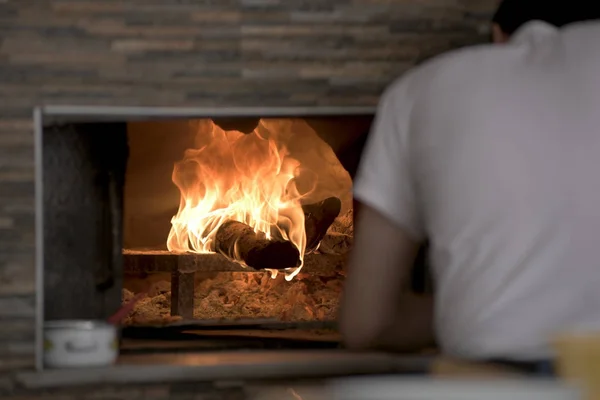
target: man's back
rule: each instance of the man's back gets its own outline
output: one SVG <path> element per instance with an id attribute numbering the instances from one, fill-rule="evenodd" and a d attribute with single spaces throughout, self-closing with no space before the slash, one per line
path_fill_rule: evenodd
<path id="1" fill-rule="evenodd" d="M 541 22 L 530 22 L 505 46 L 482 46 L 445 55 L 412 72 L 389 89 L 384 100 L 395 106 L 399 114 L 396 121 L 379 121 L 375 129 L 385 129 L 393 124 L 404 149 L 398 156 L 405 159 L 410 176 L 398 177 L 401 185 L 412 184 L 419 219 L 408 217 L 408 211 L 377 200 L 373 185 L 365 181 L 379 178 L 369 175 L 369 156 L 357 179 L 356 194 L 358 199 L 374 205 L 417 237 L 426 236 L 431 240 L 431 259 L 436 279 L 436 332 L 443 348 L 449 354 L 465 358 L 539 359 L 548 356 L 548 340 L 555 334 L 567 329 L 600 328 L 600 23 L 577 24 L 559 31 Z M 376 157 L 379 145 L 375 143 L 366 151 Z M 385 165 L 374 162 L 370 169 L 383 169 Z"/>

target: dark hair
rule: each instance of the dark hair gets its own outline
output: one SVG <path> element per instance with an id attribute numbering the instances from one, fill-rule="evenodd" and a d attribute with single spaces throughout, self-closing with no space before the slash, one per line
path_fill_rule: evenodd
<path id="1" fill-rule="evenodd" d="M 600 19 L 600 7 L 595 0 L 503 0 L 500 5 L 493 18 L 493 22 L 498 24 L 504 33 L 511 35 L 527 22 L 534 20 L 540 20 L 559 27 L 572 23 L 589 20 Z"/>

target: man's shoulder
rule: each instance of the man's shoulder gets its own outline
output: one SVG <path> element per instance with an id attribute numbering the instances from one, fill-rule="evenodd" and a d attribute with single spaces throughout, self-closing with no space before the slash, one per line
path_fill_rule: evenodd
<path id="1" fill-rule="evenodd" d="M 426 60 L 416 67 L 424 71 L 430 72 L 444 68 L 444 69 L 458 65 L 463 71 L 465 66 L 473 66 L 465 63 L 476 60 L 486 60 L 490 58 L 494 58 L 502 57 L 507 47 L 490 44 L 479 44 L 456 49 L 445 52 Z"/>
<path id="2" fill-rule="evenodd" d="M 501 47 L 487 44 L 481 44 L 448 51 L 428 59 L 412 68 L 393 81 L 385 91 L 384 96 L 388 98 L 408 96 L 412 97 L 423 92 L 429 87 L 443 81 L 451 81 L 471 78 L 479 72 L 492 72 L 488 70 L 503 59 Z"/>

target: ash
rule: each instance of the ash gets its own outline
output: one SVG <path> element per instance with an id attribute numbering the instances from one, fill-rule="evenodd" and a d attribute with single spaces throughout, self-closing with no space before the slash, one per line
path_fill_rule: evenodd
<path id="1" fill-rule="evenodd" d="M 290 282 L 285 281 L 282 273 L 275 279 L 271 279 L 270 274 L 265 272 L 250 273 L 242 272 L 222 272 L 209 274 L 196 273 L 196 281 L 194 319 L 208 320 L 273 319 L 286 322 L 315 321 L 330 321 L 336 318 L 343 281 L 342 275 L 325 277 L 300 274 Z M 146 296 L 139 301 L 127 318 L 123 321 L 124 325 L 146 325 L 165 324 L 181 319 L 170 315 L 171 286 L 168 275 L 156 274 L 151 279 L 145 278 L 143 284 L 140 279 L 130 278 L 126 280 L 122 299 L 124 304 L 139 292 L 147 292 Z"/>

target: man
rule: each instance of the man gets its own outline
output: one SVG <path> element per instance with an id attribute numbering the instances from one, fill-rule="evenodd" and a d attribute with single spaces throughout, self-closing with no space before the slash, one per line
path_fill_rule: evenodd
<path id="1" fill-rule="evenodd" d="M 473 360 L 537 361 L 552 358 L 551 339 L 564 331 L 600 329 L 600 11 L 589 1 L 504 0 L 494 18 L 494 45 L 476 46 L 444 54 L 411 71 L 390 86 L 383 96 L 355 181 L 355 197 L 362 205 L 357 215 L 356 235 L 341 312 L 341 329 L 348 347 L 358 349 L 378 348 L 401 351 L 414 350 L 437 343 L 446 355 Z M 435 299 L 409 293 L 406 289 L 417 248 L 427 237 L 435 284 Z"/>

